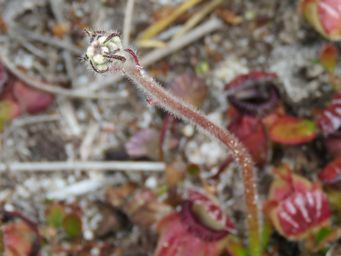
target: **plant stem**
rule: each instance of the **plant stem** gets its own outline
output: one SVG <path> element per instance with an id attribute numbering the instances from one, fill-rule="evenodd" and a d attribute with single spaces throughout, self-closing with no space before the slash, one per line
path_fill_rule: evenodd
<path id="1" fill-rule="evenodd" d="M 258 207 L 258 202 L 256 185 L 256 181 L 254 175 L 254 164 L 248 152 L 239 140 L 231 133 L 227 130 L 210 121 L 207 117 L 194 109 L 193 107 L 185 103 L 171 94 L 163 88 L 142 70 L 135 66 L 131 65 L 123 65 L 122 70 L 128 78 L 129 78 L 150 97 L 155 101 L 155 103 L 171 113 L 172 113 L 181 118 L 189 121 L 196 125 L 209 135 L 222 143 L 230 150 L 233 157 L 238 164 L 242 171 L 245 194 L 245 199 L 247 211 L 247 221 L 249 244 L 250 254 L 253 256 L 257 256 L 261 255 L 261 225 L 260 227 L 261 213 Z"/>

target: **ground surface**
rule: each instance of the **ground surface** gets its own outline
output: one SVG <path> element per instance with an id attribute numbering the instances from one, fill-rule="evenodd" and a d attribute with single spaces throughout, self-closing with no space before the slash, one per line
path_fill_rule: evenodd
<path id="1" fill-rule="evenodd" d="M 112 79 L 113 75 L 97 75 L 80 59 L 89 41 L 83 32 L 84 27 L 105 30 L 123 30 L 126 2 L 118 0 L 94 1 L 1 0 L 0 5 L 0 32 L 0 55 L 7 60 L 6 69 L 24 74 L 23 82 L 33 86 L 38 81 L 43 81 L 42 86 L 62 89 L 53 92 L 54 101 L 46 110 L 35 115 L 23 114 L 7 124 L 1 135 L 0 158 L 2 163 L 22 162 L 87 161 L 124 161 L 127 165 L 126 169 L 99 170 L 95 168 L 75 168 L 71 170 L 40 171 L 32 170 L 24 173 L 13 170 L 2 170 L 0 182 L 0 202 L 5 210 L 19 212 L 36 222 L 43 236 L 41 243 L 43 255 L 98 255 L 152 255 L 157 239 L 155 228 L 157 217 L 151 209 L 150 219 L 134 215 L 125 203 L 126 196 L 149 189 L 156 191 L 160 196 L 157 202 L 167 199 L 167 185 L 177 192 L 187 185 L 202 186 L 202 180 L 214 173 L 228 155 L 220 144 L 211 140 L 185 122 L 176 121 L 166 139 L 162 160 L 159 151 L 159 133 L 166 115 L 147 100 L 127 79 Z M 147 70 L 161 83 L 166 86 L 179 75 L 192 72 L 203 79 L 207 85 L 208 90 L 200 107 L 211 119 L 225 126 L 230 122 L 227 116 L 229 105 L 223 94 L 224 85 L 238 75 L 254 69 L 276 72 L 279 77 L 279 86 L 291 114 L 307 117 L 312 114 L 311 109 L 322 105 L 323 101 L 330 93 L 327 76 L 316 62 L 319 50 L 324 40 L 298 16 L 296 0 L 275 1 L 271 0 L 247 1 L 233 0 L 223 4 L 220 9 L 231 14 L 233 18 L 225 18 L 223 27 L 213 31 L 148 65 Z M 263 167 L 258 170 L 261 198 L 266 199 L 271 179 L 271 167 L 282 158 L 291 163 L 307 178 L 313 179 L 329 157 L 321 159 L 320 141 L 296 147 L 274 149 Z M 238 224 L 239 233 L 243 236 L 244 214 L 242 185 L 236 166 L 232 163 L 218 178 L 206 184 L 214 189 L 225 211 L 231 215 Z M 132 17 L 130 42 L 141 58 L 155 49 L 139 47 L 136 43 L 137 35 L 152 23 L 168 15 L 171 9 L 168 4 L 183 1 L 149 1 L 136 1 Z M 74 240 L 67 239 L 64 233 L 46 225 L 46 212 L 53 205 L 57 205 L 67 212 L 75 212 L 82 220 L 82 234 Z M 273 251 L 266 255 L 306 255 L 298 243 L 291 243 L 276 233 L 271 239 Z M 142 142 L 142 155 L 127 151 L 127 144 L 143 128 L 154 134 Z M 176 29 L 188 19 L 197 8 L 186 13 L 164 30 L 160 38 L 168 41 Z M 181 186 L 170 185 L 170 169 L 185 177 Z M 178 201 L 172 190 L 166 204 L 155 205 L 166 212 Z M 137 169 L 143 172 L 129 171 L 131 162 L 147 161 L 146 168 Z M 184 174 L 189 166 L 200 169 L 204 178 Z M 221 14 L 216 10 L 202 20 L 202 24 L 215 17 L 222 18 Z M 164 162 L 169 170 L 167 175 L 157 169 L 164 169 Z M 158 170 L 143 170 L 150 168 Z"/>

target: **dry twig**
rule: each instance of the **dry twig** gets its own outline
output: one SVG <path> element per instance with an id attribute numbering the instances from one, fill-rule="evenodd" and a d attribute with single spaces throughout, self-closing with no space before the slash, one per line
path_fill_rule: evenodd
<path id="1" fill-rule="evenodd" d="M 4 163 L 0 163 L 0 174 L 7 171 L 24 172 L 42 172 L 65 171 L 81 170 L 88 171 L 118 171 L 141 172 L 163 172 L 165 168 L 165 164 L 161 162 L 143 162 L 121 161 L 107 161 L 103 162 L 89 161 L 76 161 L 72 162 L 20 162 Z"/>
<path id="2" fill-rule="evenodd" d="M 128 0 L 127 3 L 125 13 L 124 23 L 123 32 L 123 44 L 125 45 L 129 45 L 129 39 L 131 28 L 132 18 L 133 14 L 134 4 L 135 0 Z"/>
<path id="3" fill-rule="evenodd" d="M 33 79 L 33 78 L 17 69 L 14 63 L 10 61 L 3 50 L 0 50 L 0 59 L 1 63 L 5 65 L 9 70 L 11 72 L 21 80 L 28 84 L 30 86 L 38 90 L 44 91 L 52 94 L 61 95 L 67 97 L 75 98 L 96 99 L 121 100 L 116 94 L 110 94 L 106 93 L 100 94 L 93 94 L 93 92 L 86 90 L 73 90 L 65 89 L 61 88 L 56 85 L 49 84 L 48 82 L 42 82 L 38 80 Z"/>

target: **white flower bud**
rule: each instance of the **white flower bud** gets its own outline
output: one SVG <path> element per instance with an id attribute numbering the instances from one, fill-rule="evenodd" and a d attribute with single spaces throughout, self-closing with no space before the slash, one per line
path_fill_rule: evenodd
<path id="1" fill-rule="evenodd" d="M 95 48 L 91 45 L 87 48 L 86 55 L 90 60 L 94 55 L 95 53 Z"/>
<path id="2" fill-rule="evenodd" d="M 92 59 L 94 63 L 99 65 L 102 64 L 106 63 L 106 60 L 104 56 L 100 54 L 96 54 Z"/>
<path id="3" fill-rule="evenodd" d="M 122 46 L 121 40 L 117 34 L 113 32 L 111 33 L 103 33 L 102 31 L 98 31 L 93 33 L 90 40 L 91 44 L 86 51 L 86 56 L 95 71 L 100 73 L 108 71 L 112 65 L 120 65 L 125 62 L 130 55 L 126 56 L 127 54 L 125 50 Z"/>
<path id="4" fill-rule="evenodd" d="M 101 47 L 101 54 L 108 54 L 110 52 L 108 47 Z"/>
<path id="5" fill-rule="evenodd" d="M 104 71 L 108 70 L 109 66 L 107 63 L 105 64 L 97 64 L 96 67 L 98 71 Z"/>
<path id="6" fill-rule="evenodd" d="M 116 45 L 118 47 L 116 48 L 122 49 L 123 47 L 122 46 L 121 39 L 117 36 L 113 37 L 110 41 L 112 43 Z"/>
<path id="7" fill-rule="evenodd" d="M 99 43 L 97 44 L 103 45 L 107 37 L 106 36 L 103 36 L 99 37 L 96 41 Z"/>

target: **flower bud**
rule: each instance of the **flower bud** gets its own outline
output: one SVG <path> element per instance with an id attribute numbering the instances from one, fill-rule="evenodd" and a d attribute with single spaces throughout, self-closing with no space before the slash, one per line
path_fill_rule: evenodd
<path id="1" fill-rule="evenodd" d="M 113 64 L 118 63 L 124 62 L 126 59 L 125 55 L 125 50 L 123 49 L 121 41 L 119 37 L 116 32 L 110 33 L 98 31 L 96 32 L 88 32 L 91 37 L 90 44 L 85 53 L 86 58 L 90 63 L 94 70 L 99 73 L 103 73 L 109 70 L 109 69 Z"/>

